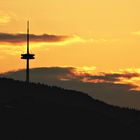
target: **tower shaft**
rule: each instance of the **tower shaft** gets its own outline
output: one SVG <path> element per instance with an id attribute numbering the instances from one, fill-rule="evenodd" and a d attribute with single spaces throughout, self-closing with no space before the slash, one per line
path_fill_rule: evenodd
<path id="1" fill-rule="evenodd" d="M 29 30 L 29 20 L 27 23 L 27 54 L 29 54 L 29 43 L 30 39 Z"/>
<path id="2" fill-rule="evenodd" d="M 29 83 L 29 74 L 30 76 L 29 67 L 29 58 L 27 58 L 26 63 L 26 82 Z M 29 38 L 30 40 L 29 35 L 29 20 L 27 23 L 27 55 L 29 55 Z"/>
<path id="3" fill-rule="evenodd" d="M 30 76 L 29 78 L 30 73 L 29 68 L 29 59 L 27 59 L 26 62 L 26 82 L 29 83 L 29 80 Z"/>

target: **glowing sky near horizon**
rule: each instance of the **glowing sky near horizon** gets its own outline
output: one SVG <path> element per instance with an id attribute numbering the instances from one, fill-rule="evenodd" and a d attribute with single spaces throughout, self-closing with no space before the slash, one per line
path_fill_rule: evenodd
<path id="1" fill-rule="evenodd" d="M 31 67 L 61 66 L 88 67 L 96 67 L 96 71 L 118 71 L 121 69 L 136 69 L 140 68 L 140 8 L 140 0 L 116 0 L 118 1 L 110 0 L 70 0 L 72 1 L 64 0 L 53 0 L 49 1 L 43 0 L 26 0 L 22 1 L 16 0 L 4 0 L 0 2 L 0 33 L 9 33 L 13 34 L 22 33 L 26 33 L 26 22 L 29 18 L 31 27 L 30 32 L 37 35 L 45 34 L 56 35 L 73 36 L 73 39 L 60 42 L 47 43 L 45 42 L 31 42 L 31 52 L 36 54 L 36 60 L 31 61 Z M 25 52 L 26 44 L 13 44 L 15 43 L 7 44 L 1 41 L 0 46 L 0 72 L 8 71 L 18 69 L 24 68 L 26 63 L 22 60 L 20 60 L 20 54 Z"/>

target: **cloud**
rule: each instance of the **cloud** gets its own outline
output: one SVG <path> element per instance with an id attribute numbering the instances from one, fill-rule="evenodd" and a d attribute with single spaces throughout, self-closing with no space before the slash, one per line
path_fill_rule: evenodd
<path id="1" fill-rule="evenodd" d="M 34 80 L 35 77 L 37 81 L 37 79 L 43 80 L 43 79 L 48 81 L 48 80 L 52 81 L 52 79 L 63 81 L 63 79 L 72 80 L 76 80 L 88 83 L 110 83 L 114 84 L 122 81 L 123 79 L 130 80 L 136 77 L 139 78 L 140 78 L 140 73 L 134 72 L 125 72 L 127 71 L 122 72 L 106 73 L 100 72 L 95 74 L 94 72 L 96 67 L 92 66 L 94 67 L 55 67 L 37 68 L 31 69 L 31 71 L 32 75 L 31 75 Z M 12 78 L 16 78 L 22 80 L 24 78 L 19 76 L 23 76 L 24 70 L 22 70 L 20 71 L 12 72 L 14 71 L 4 73 L 3 75 L 6 76 L 12 76 Z M 15 75 L 18 74 L 20 74 L 19 75 Z M 123 84 L 125 84 L 124 82 Z M 100 82 L 97 82 L 98 81 Z M 133 84 L 134 86 L 134 83 Z"/>
<path id="2" fill-rule="evenodd" d="M 90 42 L 97 43 L 112 43 L 120 41 L 120 39 L 118 38 L 111 38 L 113 39 L 109 38 L 111 39 L 106 38 L 108 39 L 104 38 L 93 38 L 89 40 Z"/>
<path id="3" fill-rule="evenodd" d="M 140 31 L 136 31 L 131 33 L 134 35 L 136 35 L 140 36 Z"/>
<path id="4" fill-rule="evenodd" d="M 77 67 L 76 68 L 72 70 L 72 73 L 76 75 L 74 76 L 79 76 L 79 79 L 80 77 L 82 81 L 86 82 L 99 83 L 99 82 L 101 83 L 105 82 L 108 83 L 126 83 L 126 81 L 129 81 L 129 83 L 135 82 L 133 80 L 132 82 L 130 81 L 136 78 L 139 78 L 140 81 L 140 73 L 139 69 L 133 70 L 130 71 L 130 69 L 128 70 L 121 70 L 117 72 L 111 72 L 107 73 L 103 72 L 97 73 L 93 72 L 96 70 L 96 67 L 80 67 L 82 68 Z"/>
<path id="5" fill-rule="evenodd" d="M 11 21 L 11 17 L 7 15 L 0 15 L 0 24 L 5 24 L 10 22 Z"/>
<path id="6" fill-rule="evenodd" d="M 84 40 L 82 39 L 78 36 L 75 35 L 71 36 L 55 35 L 44 34 L 40 35 L 30 34 L 30 40 L 31 42 L 40 43 L 60 43 L 62 42 L 67 44 L 68 43 L 81 42 Z M 0 34 L 0 42 L 4 43 L 17 44 L 25 43 L 26 41 L 26 34 L 19 33 L 19 34 L 2 33 L 0 33 Z"/>
<path id="7" fill-rule="evenodd" d="M 46 46 L 63 46 L 68 45 L 74 43 L 79 43 L 79 42 L 83 43 L 84 41 L 85 40 L 76 35 L 70 36 L 56 35 L 52 35 L 44 34 L 40 35 L 30 34 L 30 41 L 32 41 L 32 50 L 38 48 L 42 47 L 46 49 L 50 49 Z M 11 55 L 20 55 L 20 54 L 25 52 L 26 38 L 26 34 L 22 33 L 18 34 L 2 33 L 0 33 L 0 51 L 2 52 L 1 55 L 3 55 L 4 58 L 6 54 Z"/>
<path id="8" fill-rule="evenodd" d="M 17 19 L 17 17 L 15 13 L 6 11 L 1 11 L 0 9 L 0 25 L 4 25 L 12 21 Z"/>
<path id="9" fill-rule="evenodd" d="M 94 81 L 98 80 L 96 81 L 107 82 L 113 83 L 117 82 L 121 82 L 122 79 L 131 79 L 135 77 L 140 77 L 140 74 L 136 73 L 112 73 L 114 74 L 110 73 L 103 73 L 99 75 L 90 76 L 92 75 L 90 75 L 86 77 L 87 79 L 87 81 L 95 82 L 93 81 L 96 80 Z"/>
<path id="10" fill-rule="evenodd" d="M 123 79 L 132 81 L 131 80 L 134 78 L 140 78 L 140 77 L 139 73 L 123 71 L 119 72 L 107 73 L 96 73 L 96 75 L 93 68 L 93 73 L 90 72 L 92 71 L 86 71 L 84 68 L 81 74 L 80 73 L 76 73 L 76 67 L 47 67 L 45 68 L 37 68 L 31 69 L 31 81 L 39 83 L 38 82 L 50 85 L 58 86 L 63 88 L 81 91 L 86 93 L 93 97 L 94 98 L 101 100 L 110 104 L 112 104 L 125 107 L 131 107 L 140 109 L 140 101 L 139 103 L 140 95 L 140 90 L 134 90 L 138 87 L 134 82 L 128 83 L 126 83 Z M 21 80 L 25 80 L 25 70 L 18 70 L 20 71 L 8 72 L 0 75 L 2 76 L 16 79 Z"/>
<path id="11" fill-rule="evenodd" d="M 125 71 L 120 72 L 106 73 L 101 72 L 99 73 L 94 73 L 96 67 L 74 67 L 70 66 L 72 67 L 55 67 L 37 68 L 31 69 L 32 76 L 34 76 L 31 78 L 35 78 L 36 76 L 36 80 L 41 78 L 43 81 L 43 79 L 48 81 L 48 80 L 52 81 L 52 79 L 63 81 L 63 79 L 72 80 L 76 80 L 89 83 L 110 83 L 114 84 L 119 82 L 123 82 L 122 80 L 124 79 L 128 80 L 132 80 L 134 78 L 139 78 L 140 80 L 140 73 L 136 72 L 129 72 Z M 7 72 L 2 75 L 8 76 L 12 76 L 12 78 L 20 78 L 20 80 L 23 80 L 23 77 L 20 77 L 20 75 L 23 76 L 24 70 L 20 70 L 22 71 L 11 72 Z M 17 73 L 18 74 L 20 74 L 16 76 L 18 77 L 15 77 Z M 133 83 L 132 83 L 133 85 L 135 84 Z M 126 83 L 122 83 L 124 84 Z M 98 81 L 100 82 L 97 82 Z"/>

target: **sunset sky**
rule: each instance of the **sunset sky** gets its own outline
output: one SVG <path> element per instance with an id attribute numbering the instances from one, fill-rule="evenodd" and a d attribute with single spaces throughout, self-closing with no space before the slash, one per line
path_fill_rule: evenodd
<path id="1" fill-rule="evenodd" d="M 25 42 L 26 24 L 27 20 L 30 20 L 30 33 L 32 34 L 30 46 L 31 52 L 36 54 L 36 60 L 31 61 L 31 67 L 51 67 L 55 66 L 64 67 L 70 66 L 79 68 L 84 68 L 84 71 L 88 71 L 115 73 L 125 73 L 123 71 L 140 73 L 140 9 L 140 0 L 116 0 L 118 1 L 110 0 L 69 0 L 53 0 L 49 1 L 45 0 L 26 0 L 22 1 L 18 0 L 1 0 L 0 3 L 0 72 L 4 72 L 8 71 L 21 69 L 25 67 L 25 61 L 21 60 L 20 57 L 21 53 L 25 53 L 26 46 Z M 134 78 L 131 82 L 140 83 L 138 78 Z"/>

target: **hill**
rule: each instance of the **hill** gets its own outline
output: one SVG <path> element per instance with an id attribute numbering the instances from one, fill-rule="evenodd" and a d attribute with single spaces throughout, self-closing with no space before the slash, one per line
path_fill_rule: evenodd
<path id="1" fill-rule="evenodd" d="M 55 138 L 53 137 L 69 139 L 68 138 L 74 139 L 78 138 L 83 138 L 87 139 L 88 137 L 100 139 L 100 137 L 113 139 L 117 138 L 128 138 L 132 137 L 139 136 L 138 132 L 140 127 L 140 112 L 130 109 L 126 109 L 108 105 L 102 102 L 93 99 L 86 94 L 79 92 L 71 90 L 67 90 L 60 88 L 56 87 L 52 87 L 41 84 L 35 84 L 33 83 L 27 84 L 24 82 L 17 81 L 10 79 L 1 78 L 0 81 L 0 125 L 2 129 L 1 133 L 1 137 L 4 136 L 2 139 L 28 140 L 29 139 L 46 139 L 50 137 Z"/>
<path id="2" fill-rule="evenodd" d="M 67 89 L 79 91 L 86 93 L 90 96 L 94 98 L 112 105 L 114 105 L 122 107 L 126 107 L 135 108 L 140 110 L 140 101 L 139 103 L 140 95 L 140 90 L 134 90 L 139 88 L 134 84 L 128 82 L 124 83 L 116 80 L 118 80 L 123 77 L 127 79 L 125 80 L 131 80 L 129 79 L 138 74 L 131 73 L 131 72 L 126 74 L 126 73 L 122 74 L 108 73 L 102 75 L 101 73 L 96 75 L 94 72 L 91 74 L 80 74 L 74 72 L 76 72 L 76 68 L 72 67 L 40 67 L 36 68 L 31 68 L 30 71 L 30 78 L 31 82 L 38 83 L 42 83 L 47 85 L 51 85 L 64 88 Z M 24 81 L 26 77 L 26 74 L 25 69 L 21 69 L 23 70 L 12 71 L 6 72 L 2 74 L 1 72 L 0 77 L 4 77 L 11 78 L 17 80 Z"/>

